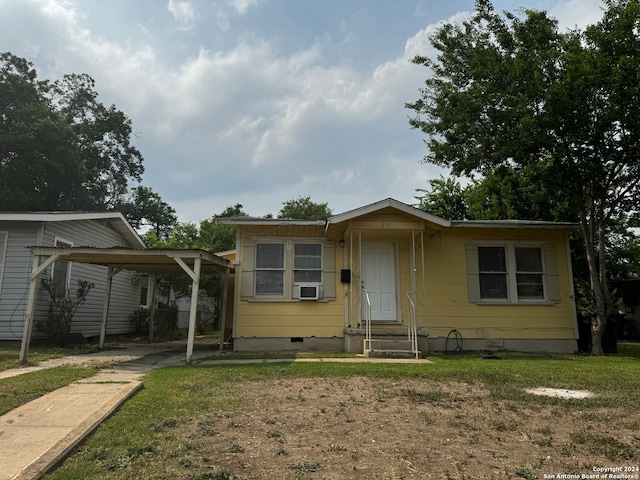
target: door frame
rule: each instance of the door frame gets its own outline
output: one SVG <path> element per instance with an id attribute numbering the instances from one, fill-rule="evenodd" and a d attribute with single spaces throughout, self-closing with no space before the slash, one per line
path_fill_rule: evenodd
<path id="1" fill-rule="evenodd" d="M 400 287 L 399 242 L 395 240 L 363 240 L 361 246 L 360 258 L 361 262 L 361 283 L 360 288 L 363 289 L 365 283 L 362 279 L 365 275 L 364 249 L 367 245 L 382 244 L 391 245 L 393 254 L 393 260 L 392 273 L 394 277 L 395 289 L 395 320 L 376 320 L 372 319 L 372 324 L 379 325 L 402 325 L 402 320 Z M 359 323 L 364 324 L 365 322 L 364 297 L 361 303 Z"/>

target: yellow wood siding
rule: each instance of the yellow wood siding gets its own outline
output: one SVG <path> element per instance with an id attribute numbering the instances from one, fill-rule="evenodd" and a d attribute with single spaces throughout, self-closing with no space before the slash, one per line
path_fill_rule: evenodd
<path id="1" fill-rule="evenodd" d="M 343 293 L 339 275 L 333 275 L 336 295 L 334 300 L 293 300 L 286 298 L 281 300 L 275 299 L 240 299 L 237 294 L 235 337 L 274 337 L 278 338 L 297 337 L 342 337 L 344 332 Z M 322 238 L 323 228 L 315 226 L 305 227 L 293 227 L 275 225 L 259 227 L 241 227 L 241 244 L 236 252 L 241 266 L 247 260 L 242 257 L 249 251 L 243 248 L 245 242 L 252 242 L 256 240 L 291 240 L 297 238 Z M 343 248 L 336 246 L 332 249 L 336 251 L 333 271 L 340 273 Z M 237 275 L 238 281 L 235 287 L 242 291 L 243 275 Z M 251 258 L 248 263 L 254 263 Z"/>
<path id="2" fill-rule="evenodd" d="M 424 222 L 409 220 L 403 215 L 366 215 L 346 225 L 341 235 L 331 238 L 335 244 L 335 299 L 320 301 L 273 300 L 243 299 L 236 293 L 234 337 L 343 337 L 345 324 L 345 298 L 348 306 L 348 322 L 351 327 L 357 326 L 360 281 L 358 259 L 359 243 L 382 241 L 393 242 L 396 247 L 396 267 L 399 313 L 403 325 L 407 325 L 410 311 L 406 293 L 415 288 L 418 328 L 428 330 L 430 338 L 445 337 L 453 329 L 460 331 L 465 338 L 575 339 L 574 313 L 567 255 L 566 232 L 562 230 L 539 230 L 527 228 L 446 228 L 438 233 Z M 469 302 L 466 248 L 469 243 L 494 241 L 515 242 L 534 242 L 554 247 L 561 300 L 555 304 L 478 304 Z M 323 238 L 322 228 L 317 226 L 287 226 L 274 224 L 265 226 L 241 226 L 237 254 L 239 265 L 243 264 L 243 242 L 264 239 L 282 240 L 305 237 Z M 346 265 L 351 272 L 350 296 L 345 297 L 339 273 Z M 242 275 L 237 275 L 236 292 L 242 290 Z M 412 265 L 412 255 L 415 247 L 415 261 Z M 337 245 L 340 240 L 344 240 L 344 247 Z M 397 323 L 386 328 L 399 328 Z"/>
<path id="3" fill-rule="evenodd" d="M 433 237 L 426 244 L 426 322 L 423 326 L 429 330 L 431 337 L 446 336 L 453 327 L 460 331 L 465 338 L 539 338 L 574 339 L 573 308 L 567 260 L 565 231 L 504 229 L 498 230 L 482 228 L 473 229 L 461 228 L 449 230 Z M 465 244 L 476 241 L 546 242 L 555 248 L 561 299 L 559 304 L 522 304 L 482 305 L 469 303 L 467 286 Z"/>

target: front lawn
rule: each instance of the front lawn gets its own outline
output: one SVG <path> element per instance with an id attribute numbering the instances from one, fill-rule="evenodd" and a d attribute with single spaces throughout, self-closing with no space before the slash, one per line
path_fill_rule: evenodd
<path id="1" fill-rule="evenodd" d="M 546 475 L 592 474 L 595 468 L 611 466 L 638 468 L 640 447 L 640 345 L 621 343 L 619 355 L 607 357 L 570 356 L 558 358 L 507 356 L 497 359 L 472 354 L 431 356 L 432 364 L 379 364 L 324 362 L 176 367 L 154 370 L 145 377 L 145 387 L 100 429 L 48 479 L 102 478 L 107 479 L 281 479 L 302 480 L 307 479 L 542 478 Z M 594 392 L 593 398 L 569 399 L 531 395 L 524 390 L 535 386 Z"/>

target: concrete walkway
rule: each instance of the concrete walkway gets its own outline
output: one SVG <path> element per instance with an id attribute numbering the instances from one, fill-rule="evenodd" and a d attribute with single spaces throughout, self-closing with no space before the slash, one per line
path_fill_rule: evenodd
<path id="1" fill-rule="evenodd" d="M 186 365 L 186 350 L 184 345 L 155 346 L 141 347 L 103 352 L 81 356 L 66 357 L 45 362 L 35 367 L 20 368 L 0 372 L 0 379 L 66 364 L 85 364 L 93 362 L 114 363 L 94 376 L 74 383 L 45 395 L 0 417 L 0 457 L 1 461 L 0 480 L 23 480 L 39 478 L 56 466 L 87 436 L 134 394 L 143 387 L 142 378 L 147 371 L 167 366 Z M 210 347 L 193 351 L 192 362 L 203 365 L 223 364 L 293 362 L 350 362 L 403 363 L 431 363 L 427 360 L 407 360 L 347 358 L 259 359 L 237 359 L 203 360 L 215 353 Z"/>
<path id="2" fill-rule="evenodd" d="M 62 365 L 95 364 L 107 364 L 120 361 L 101 370 L 97 375 L 68 385 L 21 406 L 0 417 L 0 480 L 11 479 L 22 480 L 39 478 L 58 464 L 88 435 L 94 430 L 122 404 L 143 387 L 142 378 L 145 373 L 153 369 L 171 365 L 184 365 L 186 361 L 186 348 L 182 346 L 153 346 L 111 350 L 94 354 L 72 356 L 48 361 L 34 367 L 19 368 L 0 372 L 0 379 Z M 192 360 L 212 355 L 209 349 L 193 356 Z"/>

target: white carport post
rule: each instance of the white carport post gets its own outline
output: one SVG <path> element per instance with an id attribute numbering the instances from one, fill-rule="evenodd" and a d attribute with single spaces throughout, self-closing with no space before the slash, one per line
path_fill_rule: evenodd
<path id="1" fill-rule="evenodd" d="M 40 255 L 34 254 L 32 262 L 32 270 L 30 278 L 30 288 L 27 303 L 27 308 L 24 325 L 19 360 L 24 364 L 27 360 L 28 350 L 31 339 L 32 329 L 35 312 L 36 299 L 37 295 L 37 286 L 39 275 L 58 259 L 61 255 L 52 255 L 40 266 Z"/>
<path id="2" fill-rule="evenodd" d="M 228 269 L 227 268 L 222 276 L 221 308 L 220 306 L 220 337 L 219 350 L 223 351 L 224 346 L 224 342 L 226 322 L 227 302 L 228 292 L 229 276 Z"/>
<path id="3" fill-rule="evenodd" d="M 194 259 L 194 267 L 193 271 L 182 259 L 176 256 L 174 259 L 192 279 L 192 290 L 190 312 L 188 335 L 187 346 L 186 363 L 191 365 L 191 357 L 192 357 L 195 332 L 199 283 L 201 264 L 201 257 L 199 256 Z"/>
<path id="4" fill-rule="evenodd" d="M 101 328 L 99 348 L 104 348 L 104 345 L 106 334 L 108 313 L 110 304 L 112 285 L 113 276 L 120 272 L 122 269 L 114 267 L 108 267 L 107 280 L 105 298 L 103 310 L 103 315 Z"/>

